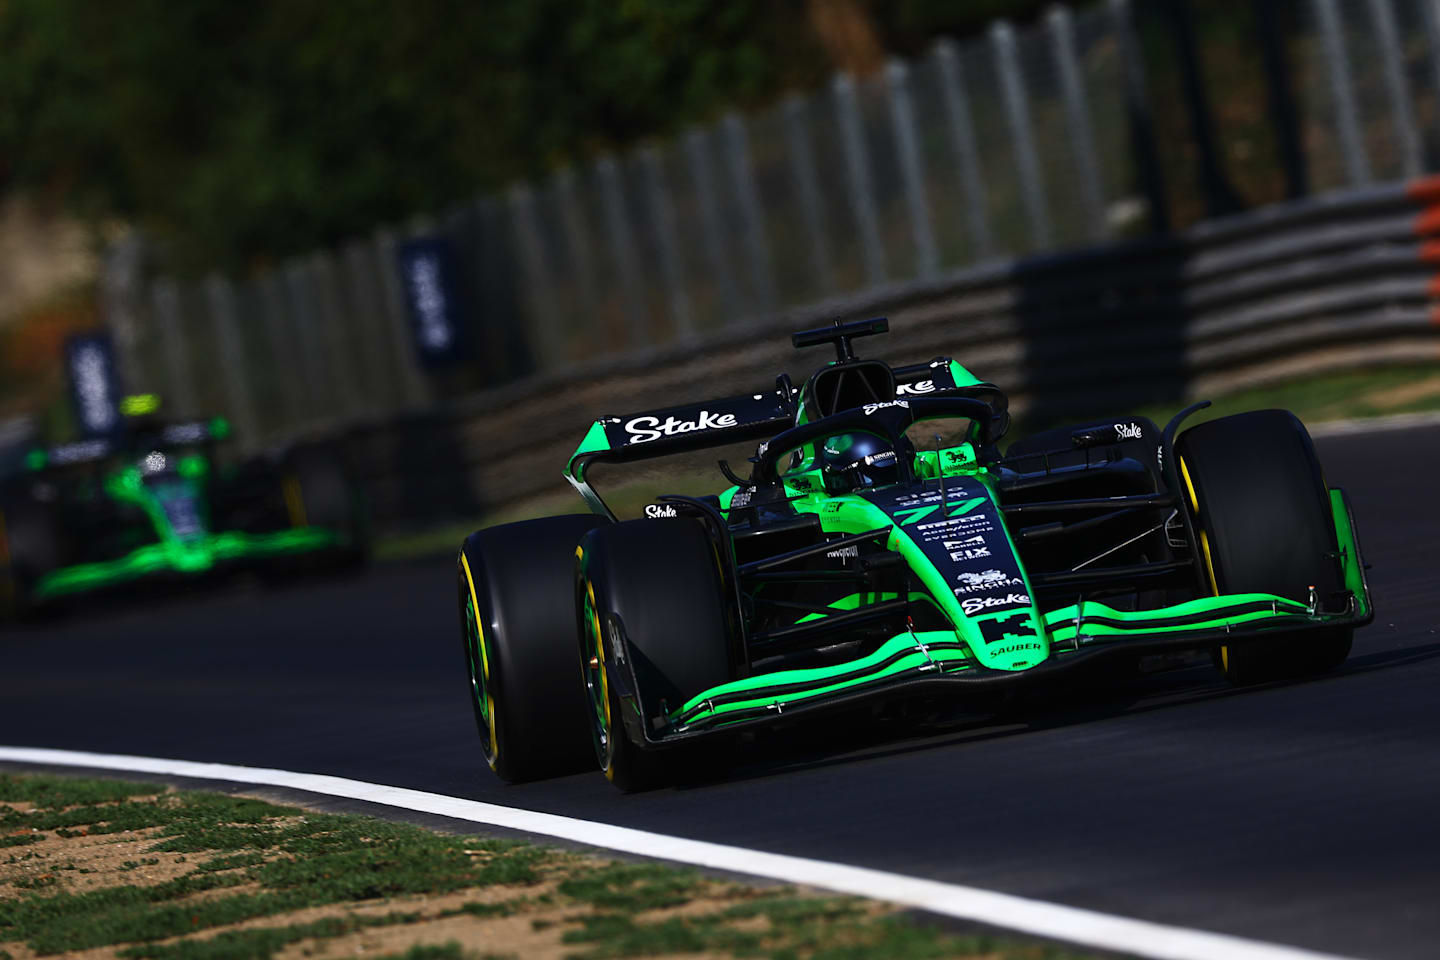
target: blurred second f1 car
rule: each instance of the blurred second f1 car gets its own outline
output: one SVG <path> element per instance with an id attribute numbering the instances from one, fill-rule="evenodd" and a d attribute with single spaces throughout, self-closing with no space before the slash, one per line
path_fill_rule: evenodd
<path id="1" fill-rule="evenodd" d="M 340 449 L 328 444 L 299 445 L 229 465 L 217 453 L 231 431 L 226 420 L 164 420 L 157 416 L 158 399 L 146 396 L 128 399 L 124 428 L 111 436 L 29 450 L 20 473 L 0 480 L 0 621 L 19 619 L 53 608 L 69 597 L 143 581 L 181 581 L 244 568 L 275 574 L 358 566 L 368 555 L 368 526 L 362 499 Z"/>
<path id="2" fill-rule="evenodd" d="M 1163 427 L 1133 414 L 1077 423 L 1000 445 L 1010 420 L 1005 394 L 947 358 L 900 367 L 855 357 L 850 341 L 889 329 L 880 318 L 796 333 L 794 346 L 834 345 L 838 356 L 797 387 L 782 373 L 774 389 L 596 420 L 564 471 L 593 512 L 484 528 L 465 540 L 458 559 L 460 627 L 484 761 L 504 780 L 525 780 L 595 765 L 624 790 L 661 783 L 692 745 L 846 708 L 892 709 L 918 697 L 966 705 L 982 694 L 1046 681 L 1079 682 L 1081 665 L 1186 650 L 1209 651 L 1227 679 L 1242 684 L 1327 671 L 1346 660 L 1354 629 L 1371 621 L 1374 609 L 1345 492 L 1327 486 L 1309 436 L 1297 417 L 1280 409 L 1245 413 L 1178 429 L 1204 402 L 1181 411 Z M 661 495 L 635 520 L 620 521 L 594 488 L 592 468 L 759 440 L 746 477 L 719 463 L 730 486 L 714 496 Z"/>

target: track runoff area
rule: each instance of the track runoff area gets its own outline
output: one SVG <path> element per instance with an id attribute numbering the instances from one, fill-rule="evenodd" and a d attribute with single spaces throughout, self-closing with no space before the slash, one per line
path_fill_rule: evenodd
<path id="1" fill-rule="evenodd" d="M 23 765 L 158 776 L 284 789 L 442 817 L 646 857 L 882 900 L 934 914 L 1113 952 L 1159 960 L 1342 960 L 1336 955 L 1134 919 L 966 886 L 842 864 L 695 840 L 444 795 L 331 776 L 245 766 L 50 749 L 0 746 L 0 760 Z"/>

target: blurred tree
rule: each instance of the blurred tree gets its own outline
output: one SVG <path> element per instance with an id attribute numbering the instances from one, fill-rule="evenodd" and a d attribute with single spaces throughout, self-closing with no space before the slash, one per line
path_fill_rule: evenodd
<path id="1" fill-rule="evenodd" d="M 902 0 L 869 0 L 869 5 L 881 32 L 886 49 L 895 54 L 911 55 L 923 51 L 937 35 L 966 35 L 980 32 L 996 19 L 1007 18 L 1016 21 L 1031 21 L 1052 4 L 1053 0 Z"/>
<path id="2" fill-rule="evenodd" d="M 750 0 L 422 0 L 402 4 L 384 0 L 263 0 L 243 5 L 224 0 L 106 0 L 0 0 L 0 176 L 48 189 L 91 219 L 119 218 L 139 224 L 168 244 L 181 267 L 233 266 L 299 251 L 463 198 L 576 157 L 704 120 L 732 106 L 767 100 L 788 84 L 817 82 L 826 68 L 801 4 Z"/>
<path id="3" fill-rule="evenodd" d="M 919 53 L 938 35 L 979 31 L 995 17 L 1034 18 L 1047 0 L 430 0 L 255 0 L 244 4 L 226 0 L 0 0 L 0 181 L 43 190 L 95 223 L 119 219 L 139 226 L 166 245 L 172 265 L 181 269 L 235 268 L 303 251 L 452 203 L 649 136 L 663 136 L 731 109 L 768 102 L 788 87 L 814 88 L 834 68 L 870 73 L 890 54 Z"/>

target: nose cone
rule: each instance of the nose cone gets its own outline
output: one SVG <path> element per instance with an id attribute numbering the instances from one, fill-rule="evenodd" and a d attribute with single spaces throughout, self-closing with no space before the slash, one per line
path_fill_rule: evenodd
<path id="1" fill-rule="evenodd" d="M 960 631 L 979 664 L 991 669 L 1013 671 L 1029 669 L 1046 660 L 1050 653 L 1049 641 L 1041 626 L 1042 622 L 1032 605 L 1016 609 L 972 618 L 963 624 Z"/>

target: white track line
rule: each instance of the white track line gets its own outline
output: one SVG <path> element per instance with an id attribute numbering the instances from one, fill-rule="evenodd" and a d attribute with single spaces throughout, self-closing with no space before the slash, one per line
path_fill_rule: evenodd
<path id="1" fill-rule="evenodd" d="M 1161 960 L 1340 960 L 1333 955 L 1112 915 L 980 889 L 863 868 L 669 836 L 601 823 L 331 776 L 232 765 L 47 749 L 0 746 L 0 761 L 144 773 L 278 787 L 384 805 L 541 835 L 638 855 L 816 887 L 886 901 L 916 909 L 1092 947 Z"/>

